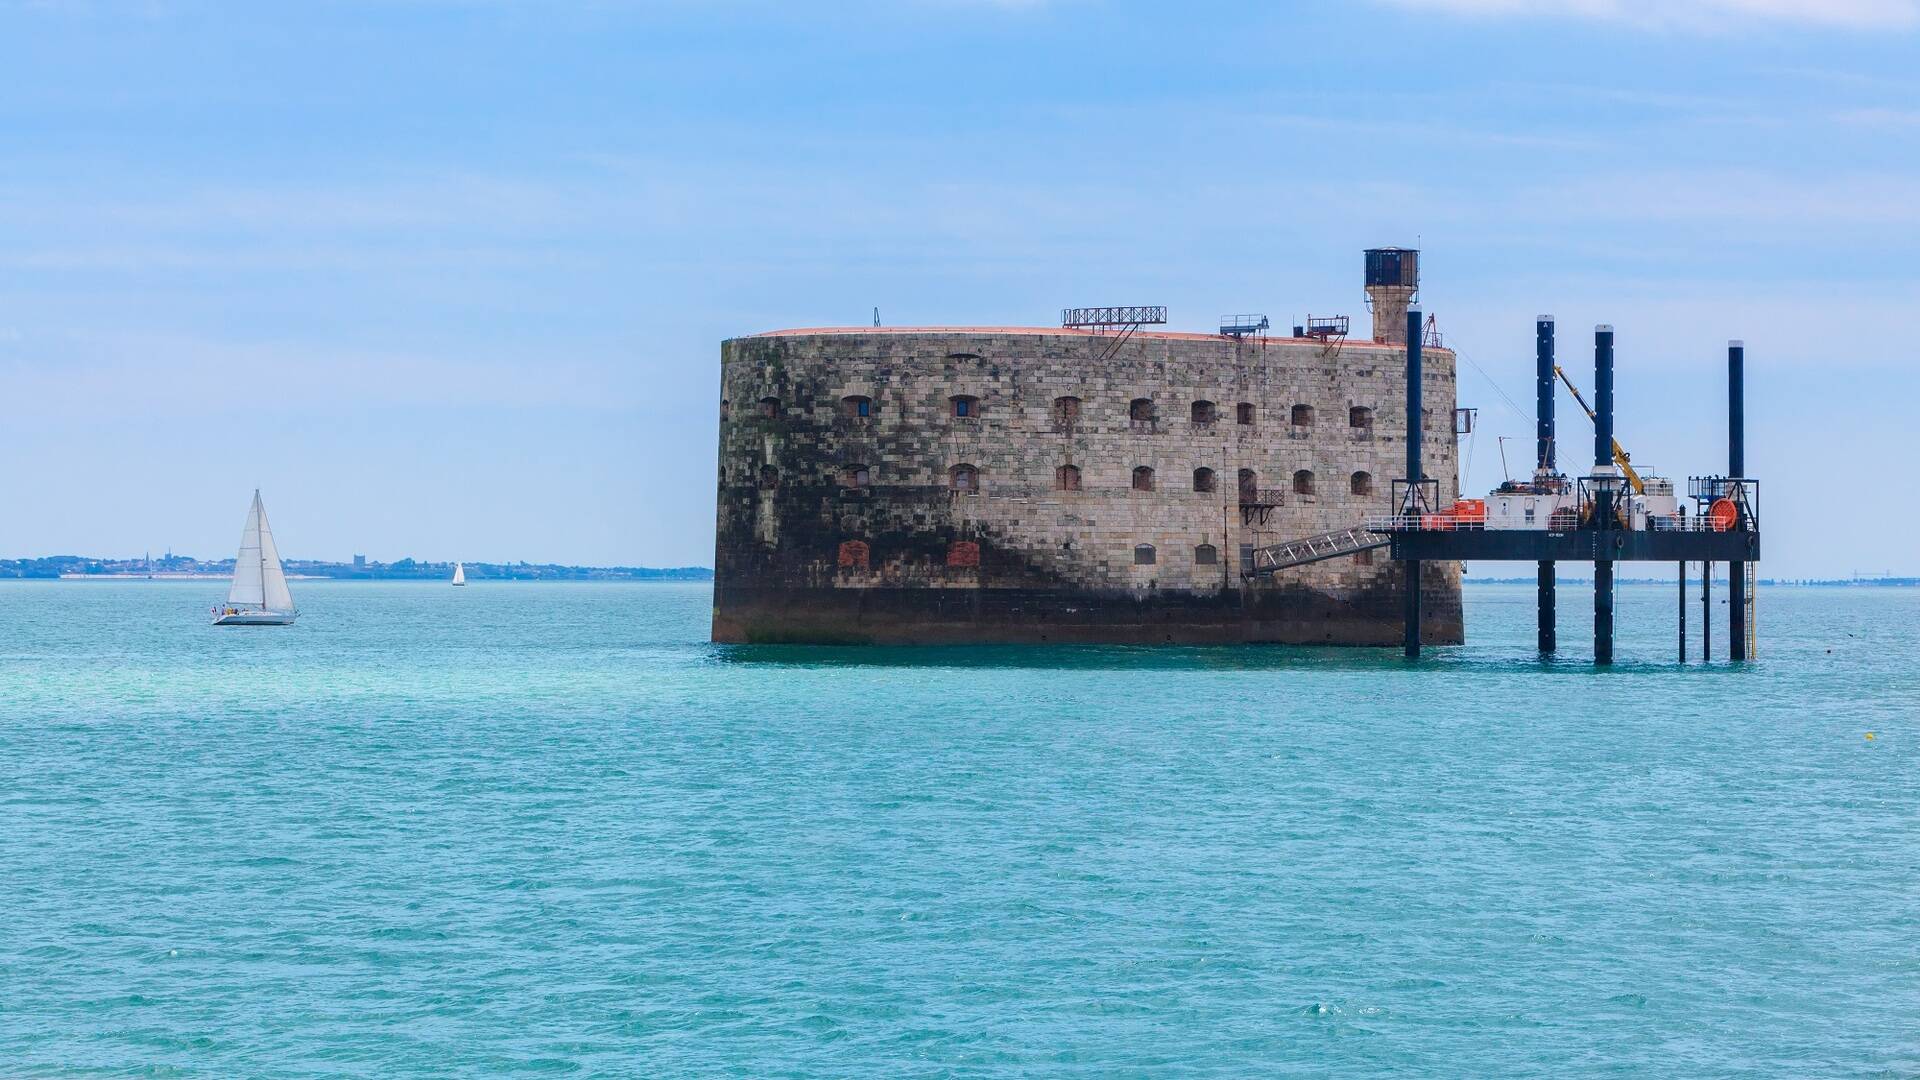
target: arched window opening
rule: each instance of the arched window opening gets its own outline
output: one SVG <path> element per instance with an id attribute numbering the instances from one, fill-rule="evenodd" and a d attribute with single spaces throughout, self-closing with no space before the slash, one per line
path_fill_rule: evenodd
<path id="1" fill-rule="evenodd" d="M 1078 467 L 1070 464 L 1060 466 L 1056 469 L 1055 478 L 1055 490 L 1072 491 L 1081 490 L 1081 473 Z"/>
<path id="2" fill-rule="evenodd" d="M 1201 400 L 1192 402 L 1190 410 L 1190 421 L 1195 424 L 1212 424 L 1216 421 L 1217 415 L 1215 403 L 1209 401 Z"/>
<path id="3" fill-rule="evenodd" d="M 780 400 L 776 397 L 769 397 L 759 400 L 759 415 L 763 418 L 772 419 L 780 416 L 781 406 Z"/>
<path id="4" fill-rule="evenodd" d="M 1373 422 L 1373 411 L 1370 407 L 1362 406 L 1352 406 L 1349 411 L 1350 427 L 1357 429 L 1371 429 Z"/>
<path id="5" fill-rule="evenodd" d="M 874 403 L 871 398 L 863 396 L 849 396 L 842 399 L 842 412 L 844 416 L 856 419 L 863 419 L 870 418 L 873 414 Z"/>
<path id="6" fill-rule="evenodd" d="M 1062 396 L 1053 400 L 1052 417 L 1055 423 L 1061 425 L 1074 425 L 1079 420 L 1081 408 L 1081 399 L 1071 396 Z"/>
<path id="7" fill-rule="evenodd" d="M 1195 546 L 1194 553 L 1194 560 L 1196 565 L 1205 566 L 1212 566 L 1218 563 L 1218 552 L 1214 546 L 1207 544 Z"/>
<path id="8" fill-rule="evenodd" d="M 1249 402 L 1240 402 L 1236 407 L 1236 422 L 1241 425 L 1252 425 L 1255 420 L 1255 409 L 1253 404 Z"/>
<path id="9" fill-rule="evenodd" d="M 978 542 L 968 541 L 954 541 L 949 546 L 945 564 L 950 567 L 978 567 L 980 563 L 980 550 Z"/>
<path id="10" fill-rule="evenodd" d="M 980 417 L 981 407 L 978 397 L 966 395 L 957 395 L 950 398 L 951 415 L 956 418 L 967 419 Z"/>
<path id="11" fill-rule="evenodd" d="M 1310 405 L 1302 404 L 1295 404 L 1291 410 L 1291 422 L 1293 426 L 1300 427 L 1312 426 L 1314 422 L 1314 410 Z"/>
<path id="12" fill-rule="evenodd" d="M 1365 471 L 1357 471 L 1352 474 L 1350 480 L 1350 494 L 1361 496 L 1369 496 L 1373 494 L 1373 479 L 1370 473 Z"/>
<path id="13" fill-rule="evenodd" d="M 842 486 L 849 488 L 866 488 L 870 482 L 870 468 L 864 464 L 850 464 L 842 467 L 840 474 L 840 482 Z"/>
<path id="14" fill-rule="evenodd" d="M 1258 476 L 1255 470 L 1248 468 L 1243 468 L 1238 471 L 1237 484 L 1238 497 L 1242 503 L 1253 503 L 1258 501 Z"/>
<path id="15" fill-rule="evenodd" d="M 1156 550 L 1152 544 L 1141 544 L 1134 547 L 1134 565 L 1138 566 L 1147 565 L 1154 565 L 1156 561 Z"/>
<path id="16" fill-rule="evenodd" d="M 977 468 L 970 464 L 960 464 L 952 467 L 950 471 L 950 487 L 955 492 L 968 495 L 977 494 L 979 489 L 979 474 Z"/>
<path id="17" fill-rule="evenodd" d="M 1129 417 L 1132 422 L 1139 423 L 1151 423 L 1155 418 L 1154 404 L 1150 398 L 1132 399 L 1129 406 Z"/>
<path id="18" fill-rule="evenodd" d="M 1298 470 L 1293 475 L 1293 493 L 1301 495 L 1312 495 L 1314 491 L 1314 474 L 1309 470 Z"/>
<path id="19" fill-rule="evenodd" d="M 730 400 L 723 398 L 720 404 L 720 413 L 721 419 L 725 420 L 730 418 Z"/>
<path id="20" fill-rule="evenodd" d="M 1216 491 L 1216 476 L 1214 470 L 1204 467 L 1194 469 L 1192 487 L 1193 491 L 1203 493 L 1210 493 Z"/>
<path id="21" fill-rule="evenodd" d="M 1134 469 L 1132 475 L 1132 488 L 1136 491 L 1152 491 L 1154 487 L 1154 470 L 1146 466 L 1139 466 Z"/>
<path id="22" fill-rule="evenodd" d="M 838 545 L 837 564 L 839 568 L 865 570 L 869 568 L 869 546 L 866 542 L 857 540 L 847 540 Z"/>
<path id="23" fill-rule="evenodd" d="M 761 467 L 759 475 L 759 483 L 761 488 L 770 489 L 777 487 L 779 482 L 779 474 L 777 469 L 769 463 Z"/>

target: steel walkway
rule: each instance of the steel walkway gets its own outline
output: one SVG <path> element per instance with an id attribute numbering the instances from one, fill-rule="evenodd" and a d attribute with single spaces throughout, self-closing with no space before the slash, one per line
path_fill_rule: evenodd
<path id="1" fill-rule="evenodd" d="M 1387 546 L 1391 541 L 1386 535 L 1370 531 L 1364 524 L 1287 542 L 1254 549 L 1250 574 L 1262 574 Z"/>

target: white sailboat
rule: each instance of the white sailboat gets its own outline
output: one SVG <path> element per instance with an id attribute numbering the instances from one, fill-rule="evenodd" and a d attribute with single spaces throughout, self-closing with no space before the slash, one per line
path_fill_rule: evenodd
<path id="1" fill-rule="evenodd" d="M 463 563 L 457 561 L 451 584 L 455 586 L 465 586 L 467 583 Z"/>
<path id="2" fill-rule="evenodd" d="M 298 615 L 257 488 L 246 521 L 229 594 L 225 604 L 213 609 L 214 625 L 289 625 Z"/>

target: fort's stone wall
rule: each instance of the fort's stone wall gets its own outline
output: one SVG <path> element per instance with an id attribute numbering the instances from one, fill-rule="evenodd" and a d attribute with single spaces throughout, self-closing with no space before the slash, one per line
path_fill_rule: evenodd
<path id="1" fill-rule="evenodd" d="M 1391 480 L 1404 470 L 1404 350 L 1389 346 L 1140 333 L 1126 339 L 1066 330 L 852 330 L 780 332 L 723 343 L 714 638 L 719 641 L 1263 641 L 1385 644 L 1399 640 L 1400 571 L 1379 552 L 1314 564 L 1248 582 L 1240 576 L 1246 548 L 1344 527 L 1390 510 Z M 1456 497 L 1454 355 L 1430 348 L 1425 355 L 1425 460 L 1446 501 Z M 1428 641 L 1462 640 L 1458 567 L 1443 564 L 1425 574 Z M 1213 491 L 1196 491 L 1195 470 L 1212 469 Z M 1152 469 L 1150 490 L 1135 484 L 1141 467 Z M 1242 501 L 1276 506 L 1243 514 Z"/>

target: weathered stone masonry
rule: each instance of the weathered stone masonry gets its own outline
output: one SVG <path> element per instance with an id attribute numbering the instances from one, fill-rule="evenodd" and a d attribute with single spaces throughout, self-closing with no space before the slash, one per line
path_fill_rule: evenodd
<path id="1" fill-rule="evenodd" d="M 714 633 L 715 641 L 1015 641 L 1397 643 L 1400 572 L 1384 558 L 1346 557 L 1244 582 L 1244 548 L 1348 526 L 1389 510 L 1391 483 L 1404 465 L 1404 350 L 1351 341 L 1332 351 L 1312 340 L 1237 341 L 1202 334 L 1138 333 L 1103 361 L 1113 337 L 1058 329 L 866 329 L 782 331 L 723 343 Z M 1425 459 L 1446 501 L 1456 496 L 1454 354 L 1427 350 Z M 1453 643 L 1462 639 L 1458 568 L 1428 566 L 1426 640 Z M 1263 523 L 1243 521 L 1241 502 L 1277 503 Z"/>

